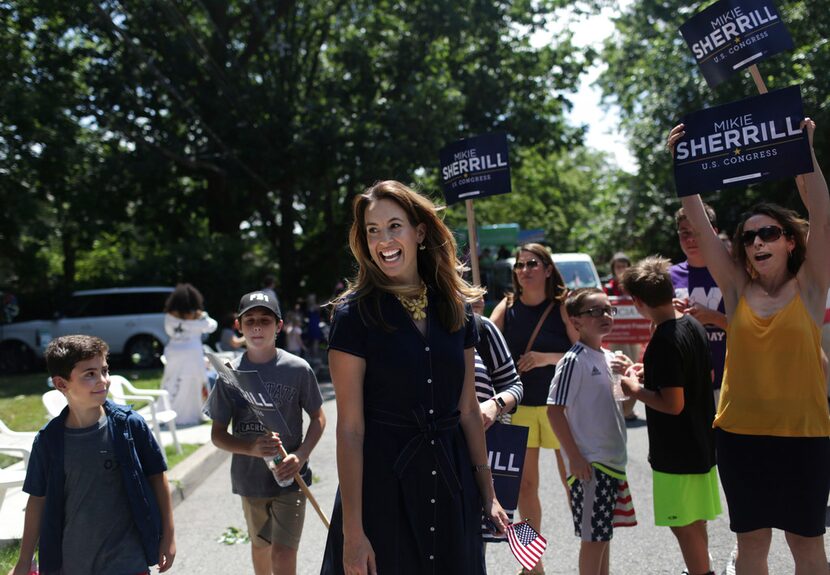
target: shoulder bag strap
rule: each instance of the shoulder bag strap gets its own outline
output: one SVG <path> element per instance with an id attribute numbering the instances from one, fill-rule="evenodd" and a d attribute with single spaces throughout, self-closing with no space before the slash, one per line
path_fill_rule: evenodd
<path id="1" fill-rule="evenodd" d="M 540 330 L 546 319 L 552 310 L 556 302 L 552 300 L 543 313 L 530 337 L 524 353 L 528 353 L 531 349 L 534 342 L 537 337 Z"/>

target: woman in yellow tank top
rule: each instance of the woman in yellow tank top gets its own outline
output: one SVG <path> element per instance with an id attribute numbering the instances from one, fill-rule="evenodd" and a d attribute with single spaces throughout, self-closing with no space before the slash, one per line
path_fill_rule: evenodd
<path id="1" fill-rule="evenodd" d="M 773 204 L 759 204 L 741 218 L 734 237 L 734 259 L 728 252 L 709 223 L 698 194 L 681 199 L 710 272 L 723 293 L 728 324 L 727 351 L 722 393 L 715 422 L 718 469 L 729 507 L 730 528 L 737 533 L 738 547 L 737 574 L 768 574 L 767 561 L 772 528 L 783 529 L 794 560 L 796 575 L 829 573 L 824 545 L 825 509 L 830 491 L 830 423 L 821 356 L 821 331 L 830 279 L 830 199 L 827 184 L 812 150 L 814 123 L 807 117 L 800 126 L 808 132 L 814 172 L 796 176 L 798 190 L 809 215 L 809 225 L 794 212 Z M 686 135 L 682 123 L 671 131 L 668 142 L 670 150 Z"/>

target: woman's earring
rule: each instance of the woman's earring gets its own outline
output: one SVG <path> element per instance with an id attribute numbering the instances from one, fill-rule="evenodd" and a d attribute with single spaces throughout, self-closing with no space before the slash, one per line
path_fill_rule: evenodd
<path id="1" fill-rule="evenodd" d="M 426 249 L 426 247 L 424 243 L 420 243 L 422 244 L 419 244 L 419 248 L 418 249 L 422 251 Z"/>

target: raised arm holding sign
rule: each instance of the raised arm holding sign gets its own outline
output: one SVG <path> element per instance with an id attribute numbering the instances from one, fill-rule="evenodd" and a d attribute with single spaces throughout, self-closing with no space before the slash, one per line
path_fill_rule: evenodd
<path id="1" fill-rule="evenodd" d="M 812 171 L 812 164 L 807 137 L 799 125 L 803 112 L 799 86 L 794 86 L 724 105 L 702 110 L 683 117 L 684 134 L 675 140 L 674 171 L 678 196 L 707 192 L 728 187 L 783 178 Z"/>
<path id="2" fill-rule="evenodd" d="M 830 483 L 830 423 L 819 341 L 827 291 L 830 286 L 830 198 L 827 185 L 811 147 L 815 123 L 806 118 L 800 125 L 809 136 L 811 172 L 797 176 L 799 191 L 809 214 L 809 224 L 792 211 L 770 203 L 756 204 L 739 222 L 735 236 L 735 258 L 730 257 L 705 215 L 699 194 L 682 197 L 683 206 L 698 235 L 698 243 L 708 267 L 723 293 L 729 328 L 725 372 L 717 417 L 714 421 L 720 477 L 728 503 L 731 528 L 736 531 L 738 543 L 737 570 L 744 573 L 766 573 L 772 526 L 784 530 L 800 573 L 827 573 L 827 559 L 824 549 L 825 511 Z M 671 131 L 667 145 L 673 151 L 686 135 L 686 127 L 680 124 Z M 792 489 L 792 477 L 799 477 L 797 491 Z M 787 505 L 769 505 L 770 501 L 785 501 Z"/>

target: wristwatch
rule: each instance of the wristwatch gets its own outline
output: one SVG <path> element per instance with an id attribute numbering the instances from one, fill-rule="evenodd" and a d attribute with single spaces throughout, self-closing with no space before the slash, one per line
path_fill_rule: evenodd
<path id="1" fill-rule="evenodd" d="M 507 409 L 506 404 L 506 403 L 502 397 L 498 396 L 495 396 L 491 398 L 491 399 L 496 402 L 497 406 L 498 406 L 499 414 L 500 415 Z"/>

